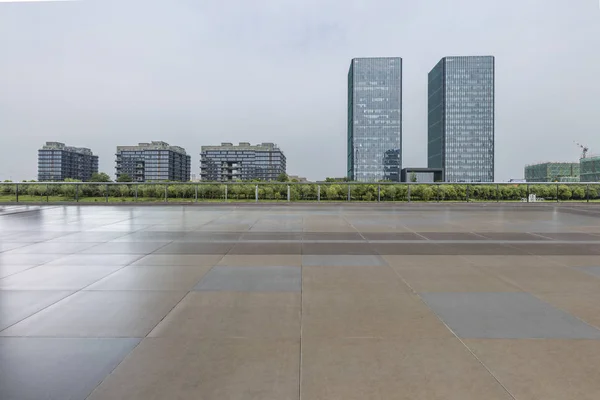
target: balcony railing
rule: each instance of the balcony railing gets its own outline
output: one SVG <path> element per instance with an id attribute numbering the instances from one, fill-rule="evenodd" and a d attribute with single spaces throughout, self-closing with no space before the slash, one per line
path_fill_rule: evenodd
<path id="1" fill-rule="evenodd" d="M 376 182 L 372 183 L 340 182 L 325 183 L 293 182 L 286 183 L 270 182 L 196 182 L 97 183 L 75 182 L 0 182 L 0 203 L 93 203 L 168 202 L 183 203 L 207 201 L 216 202 L 293 202 L 302 201 L 325 202 L 466 202 L 512 202 L 535 203 L 562 202 L 600 202 L 600 182 L 580 183 L 468 183 L 461 184 L 441 183 L 402 183 Z"/>

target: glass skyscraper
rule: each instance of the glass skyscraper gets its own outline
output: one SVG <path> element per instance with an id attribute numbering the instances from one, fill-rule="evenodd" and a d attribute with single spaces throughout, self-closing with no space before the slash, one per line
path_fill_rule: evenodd
<path id="1" fill-rule="evenodd" d="M 347 149 L 347 175 L 349 179 L 362 182 L 383 180 L 394 181 L 400 181 L 400 172 L 402 164 L 402 59 L 398 57 L 390 58 L 356 58 L 351 61 L 348 77 L 348 126 Z"/>
<path id="2" fill-rule="evenodd" d="M 459 57 L 445 57 L 430 71 L 428 78 L 428 168 L 444 168 L 444 181 L 449 182 L 494 182 L 494 139 L 495 69 L 493 56 L 461 56 Z"/>

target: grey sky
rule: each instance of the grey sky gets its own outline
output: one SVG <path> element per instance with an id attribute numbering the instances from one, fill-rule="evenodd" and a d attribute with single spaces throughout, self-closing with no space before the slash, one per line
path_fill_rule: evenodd
<path id="1" fill-rule="evenodd" d="M 403 166 L 425 166 L 427 142 L 427 73 L 443 55 L 496 55 L 496 180 L 522 177 L 524 164 L 547 160 L 577 160 L 579 153 L 573 139 L 589 145 L 592 153 L 600 153 L 600 12 L 597 0 L 427 0 L 261 0 L 89 1 L 79 2 L 0 4 L 0 179 L 36 179 L 38 148 L 46 141 L 61 141 L 70 145 L 90 147 L 100 158 L 100 169 L 114 176 L 114 147 L 158 139 L 185 147 L 193 159 L 192 173 L 198 173 L 199 147 L 224 141 L 277 142 L 288 158 L 288 173 L 304 175 L 311 179 L 346 175 L 346 151 L 347 73 L 351 57 L 398 56 L 404 59 L 403 130 Z"/>

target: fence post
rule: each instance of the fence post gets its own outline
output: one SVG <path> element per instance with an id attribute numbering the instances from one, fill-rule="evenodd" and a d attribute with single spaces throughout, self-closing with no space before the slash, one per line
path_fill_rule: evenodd
<path id="1" fill-rule="evenodd" d="M 586 200 L 589 204 L 589 184 L 587 184 L 586 187 Z"/>
<path id="2" fill-rule="evenodd" d="M 348 190 L 347 201 L 350 202 L 351 200 L 351 186 L 352 185 L 348 184 Z"/>
<path id="3" fill-rule="evenodd" d="M 466 185 L 466 201 L 468 204 L 469 200 L 470 190 L 469 192 L 470 186 L 468 185 Z"/>
<path id="4" fill-rule="evenodd" d="M 198 200 L 198 184 L 196 184 L 195 187 L 195 201 L 197 204 Z"/>
<path id="5" fill-rule="evenodd" d="M 227 203 L 228 199 L 228 186 L 229 185 L 225 184 L 225 200 Z"/>
<path id="6" fill-rule="evenodd" d="M 497 184 L 496 187 L 496 202 L 499 202 L 499 184 Z"/>
<path id="7" fill-rule="evenodd" d="M 81 185 L 77 184 L 75 185 L 76 187 L 76 202 L 79 202 L 79 186 Z"/>
<path id="8" fill-rule="evenodd" d="M 290 186 L 288 183 L 287 188 L 287 201 L 290 202 Z"/>
<path id="9" fill-rule="evenodd" d="M 380 202 L 381 200 L 381 186 L 382 185 L 378 184 L 378 200 L 376 201 Z"/>
<path id="10" fill-rule="evenodd" d="M 408 203 L 412 202 L 411 201 L 411 186 L 409 183 L 407 190 L 407 195 Z"/>
<path id="11" fill-rule="evenodd" d="M 138 184 L 134 184 L 135 190 L 135 202 L 139 201 L 138 200 L 138 186 L 139 186 Z"/>
<path id="12" fill-rule="evenodd" d="M 527 184 L 527 195 L 526 193 L 527 199 L 527 203 L 531 202 L 530 201 L 529 199 L 530 189 L 529 184 Z"/>
<path id="13" fill-rule="evenodd" d="M 440 195 L 439 197 L 440 191 L 440 185 L 436 185 L 436 202 L 439 203 L 440 199 Z"/>
<path id="14" fill-rule="evenodd" d="M 15 195 L 16 193 L 16 201 L 18 204 L 19 200 L 19 186 L 20 185 L 16 184 Z"/>
<path id="15" fill-rule="evenodd" d="M 559 185 L 557 182 L 556 189 L 556 201 L 558 204 L 559 200 Z"/>
<path id="16" fill-rule="evenodd" d="M 165 185 L 164 199 L 165 203 L 168 202 L 168 185 Z"/>
<path id="17" fill-rule="evenodd" d="M 46 187 L 46 200 L 48 204 L 49 201 L 49 184 L 47 184 Z"/>
<path id="18" fill-rule="evenodd" d="M 318 185 L 317 188 L 317 199 L 319 203 L 321 201 L 320 196 L 321 198 L 321 185 Z"/>
<path id="19" fill-rule="evenodd" d="M 259 201 L 258 192 L 258 184 L 256 184 L 255 187 L 255 201 L 257 202 Z"/>
<path id="20" fill-rule="evenodd" d="M 109 188 L 108 182 L 105 186 L 105 202 L 108 203 L 108 186 Z"/>

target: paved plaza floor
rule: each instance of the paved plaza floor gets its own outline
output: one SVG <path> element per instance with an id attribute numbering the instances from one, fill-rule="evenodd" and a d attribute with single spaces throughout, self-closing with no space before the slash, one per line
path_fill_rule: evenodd
<path id="1" fill-rule="evenodd" d="M 262 205 L 0 207 L 0 400 L 153 400 L 285 400 L 289 399 L 332 400 L 398 399 L 447 400 L 600 400 L 600 208 L 577 205 L 308 204 Z"/>

